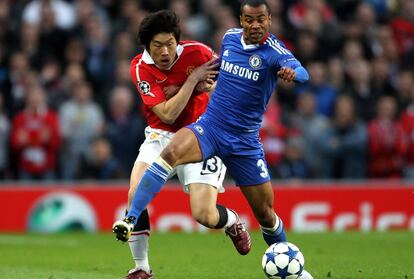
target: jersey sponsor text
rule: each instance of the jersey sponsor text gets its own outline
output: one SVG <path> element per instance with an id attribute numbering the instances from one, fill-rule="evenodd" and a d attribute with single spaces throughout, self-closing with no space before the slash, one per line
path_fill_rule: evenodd
<path id="1" fill-rule="evenodd" d="M 220 68 L 224 71 L 232 74 L 238 76 L 251 80 L 256 81 L 260 78 L 260 73 L 256 71 L 253 71 L 244 67 L 238 66 L 226 61 L 222 59 Z"/>

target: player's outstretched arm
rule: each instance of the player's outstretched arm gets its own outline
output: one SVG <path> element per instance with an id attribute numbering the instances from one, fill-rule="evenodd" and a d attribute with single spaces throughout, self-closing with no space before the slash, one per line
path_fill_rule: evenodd
<path id="1" fill-rule="evenodd" d="M 217 68 L 218 64 L 217 65 L 213 59 L 200 66 L 194 69 L 183 85 L 176 94 L 168 100 L 157 105 L 152 108 L 155 114 L 165 123 L 170 124 L 174 123 L 177 118 L 181 113 L 187 104 L 195 88 L 199 82 L 214 78 L 214 76 L 218 74 Z"/>
<path id="2" fill-rule="evenodd" d="M 281 67 L 279 71 L 277 73 L 278 77 L 287 82 L 296 81 L 301 83 L 305 82 L 309 80 L 309 75 L 305 68 L 301 66 L 298 66 L 294 68 L 288 67 Z"/>

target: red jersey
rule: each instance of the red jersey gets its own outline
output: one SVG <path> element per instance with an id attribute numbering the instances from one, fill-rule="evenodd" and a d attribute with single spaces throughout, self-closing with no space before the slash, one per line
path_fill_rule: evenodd
<path id="1" fill-rule="evenodd" d="M 181 41 L 177 47 L 177 58 L 169 70 L 162 70 L 157 67 L 150 55 L 146 50 L 132 59 L 130 69 L 131 77 L 139 92 L 144 104 L 144 111 L 148 125 L 152 128 L 162 129 L 166 131 L 175 132 L 181 128 L 196 121 L 205 110 L 209 100 L 209 96 L 207 92 L 198 92 L 194 91 L 185 108 L 173 124 L 167 124 L 161 121 L 158 117 L 152 110 L 153 107 L 167 100 L 166 99 L 163 89 L 168 86 L 182 86 L 193 69 L 211 60 L 215 55 L 211 48 L 201 43 L 194 41 Z"/>
<path id="2" fill-rule="evenodd" d="M 369 123 L 367 131 L 368 131 L 368 139 L 369 153 L 368 170 L 370 178 L 395 178 L 400 177 L 403 165 L 403 157 L 405 149 L 405 142 L 402 127 L 398 122 L 388 123 L 384 123 L 377 119 L 375 119 Z"/>
<path id="3" fill-rule="evenodd" d="M 37 114 L 24 110 L 17 114 L 13 120 L 11 134 L 11 145 L 16 153 L 19 166 L 20 169 L 32 174 L 42 174 L 50 170 L 55 170 L 57 165 L 56 160 L 56 155 L 59 149 L 61 141 L 59 127 L 59 122 L 57 114 L 49 109 L 46 109 Z M 20 134 L 24 134 L 27 140 L 23 142 L 19 140 Z"/>
<path id="4" fill-rule="evenodd" d="M 410 165 L 414 165 L 414 106 L 412 105 L 411 104 L 401 116 L 400 119 L 400 123 L 403 129 L 404 135 L 405 136 L 406 150 L 405 156 L 406 162 Z"/>

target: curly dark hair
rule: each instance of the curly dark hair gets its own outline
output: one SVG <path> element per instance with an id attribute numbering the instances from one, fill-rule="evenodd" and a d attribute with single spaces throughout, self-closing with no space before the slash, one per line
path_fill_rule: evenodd
<path id="1" fill-rule="evenodd" d="M 180 21 L 177 15 L 173 12 L 169 10 L 160 10 L 145 17 L 141 22 L 137 37 L 140 43 L 145 46 L 146 49 L 150 49 L 149 48 L 150 43 L 154 36 L 160 33 L 173 33 L 176 40 L 179 43 L 181 32 L 179 24 Z"/>

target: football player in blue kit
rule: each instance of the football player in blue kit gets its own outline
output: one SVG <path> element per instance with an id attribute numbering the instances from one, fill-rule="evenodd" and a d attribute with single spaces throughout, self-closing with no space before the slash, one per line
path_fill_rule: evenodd
<path id="1" fill-rule="evenodd" d="M 138 187 L 128 214 L 125 219 L 116 222 L 118 231 L 123 230 L 127 234 L 133 229 L 136 219 L 160 190 L 172 169 L 177 165 L 205 160 L 214 156 L 219 156 L 227 167 L 228 172 L 244 195 L 260 225 L 264 240 L 270 245 L 276 242 L 287 241 L 282 220 L 274 212 L 274 195 L 263 149 L 259 139 L 259 130 L 267 104 L 274 90 L 278 78 L 288 82 L 306 82 L 309 78 L 307 71 L 285 46 L 274 35 L 270 34 L 271 16 L 268 5 L 265 0 L 244 0 L 241 5 L 240 14 L 241 29 L 229 29 L 222 39 L 220 70 L 215 91 L 205 112 L 197 122 L 179 130 L 157 159 L 145 173 Z M 305 270 L 299 278 L 313 278 Z M 225 211 L 219 218 L 226 219 Z M 250 249 L 250 240 L 244 244 Z"/>

